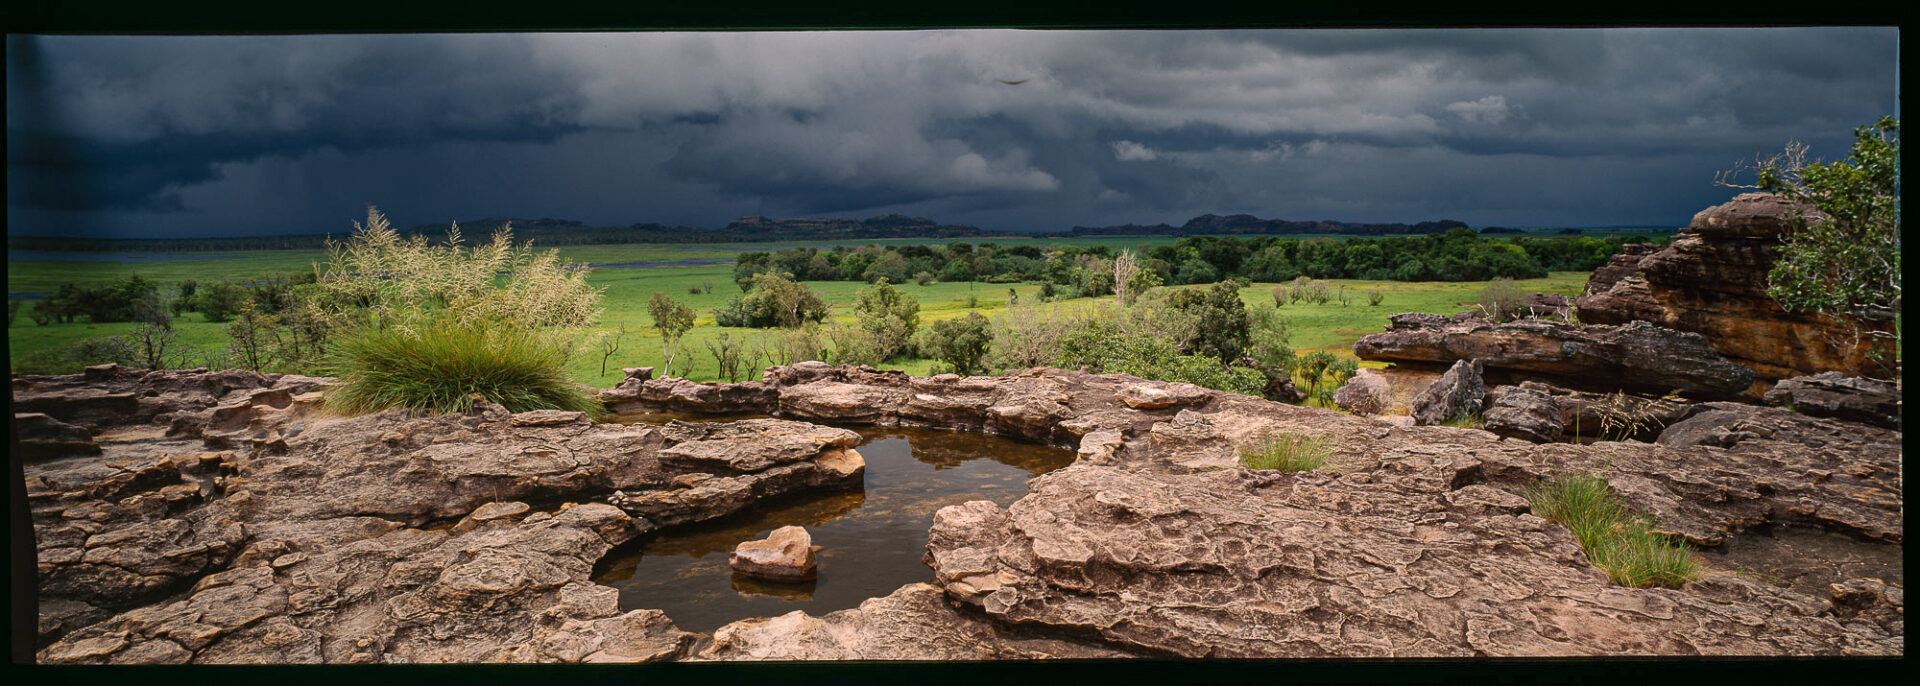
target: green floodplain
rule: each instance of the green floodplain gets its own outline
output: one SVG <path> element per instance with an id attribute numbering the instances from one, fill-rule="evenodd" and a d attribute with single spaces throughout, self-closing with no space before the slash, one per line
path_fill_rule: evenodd
<path id="1" fill-rule="evenodd" d="M 712 310 L 742 292 L 734 283 L 732 259 L 739 252 L 785 248 L 948 243 L 937 239 L 880 239 L 849 241 L 806 241 L 703 245 L 632 244 L 564 246 L 556 248 L 567 261 L 595 265 L 588 282 L 603 290 L 599 323 L 576 331 L 581 340 L 568 371 L 580 383 L 606 388 L 621 380 L 621 367 L 660 366 L 666 357 L 646 309 L 648 298 L 658 290 L 695 309 L 698 317 L 679 354 L 694 360 L 689 378 L 700 381 L 723 380 L 704 343 L 724 333 L 757 341 L 769 330 L 715 326 Z M 55 290 L 62 284 L 98 285 L 136 273 L 165 287 L 184 281 L 246 281 L 269 273 L 310 271 L 328 259 L 325 250 L 169 252 L 157 255 L 100 253 L 64 255 L 8 254 L 8 288 L 10 300 Z M 1327 284 L 1355 291 L 1351 304 L 1300 302 L 1279 308 L 1288 320 L 1291 346 L 1302 352 L 1325 349 L 1350 358 L 1353 341 L 1383 329 L 1392 313 L 1407 312 L 1452 313 L 1471 308 L 1484 282 L 1411 282 L 1328 279 Z M 1010 288 L 1026 303 L 1038 300 L 1040 284 L 930 283 L 896 285 L 921 303 L 921 326 L 975 311 L 992 318 L 1007 308 Z M 125 334 L 137 324 L 76 322 L 37 325 L 23 313 L 9 327 L 10 364 L 37 351 L 89 338 Z M 997 237 L 972 239 L 1004 245 L 1105 245 L 1136 250 L 1174 243 L 1173 236 L 1045 238 Z M 225 349 L 226 324 L 205 321 L 199 313 L 186 313 L 173 322 L 181 341 L 211 355 Z M 868 284 L 848 281 L 805 281 L 830 306 L 833 320 L 852 321 L 856 292 Z M 1587 272 L 1553 272 L 1546 278 L 1514 281 L 1525 292 L 1581 295 L 1588 276 Z M 1272 302 L 1274 283 L 1256 283 L 1240 291 L 1246 303 Z M 601 370 L 600 339 L 625 327 L 621 346 Z M 888 363 L 914 374 L 926 374 L 935 361 L 917 358 Z M 1111 307 L 1112 296 L 1061 301 L 1064 307 Z M 1366 290 L 1384 294 L 1381 304 L 1369 306 Z M 1350 236 L 1286 236 L 1290 238 L 1346 238 Z M 1603 230 L 1586 230 L 1587 235 L 1607 235 Z"/>

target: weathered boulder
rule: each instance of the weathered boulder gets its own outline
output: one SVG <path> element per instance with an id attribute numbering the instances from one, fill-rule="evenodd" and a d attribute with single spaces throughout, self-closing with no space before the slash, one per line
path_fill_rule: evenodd
<path id="1" fill-rule="evenodd" d="M 1751 368 L 1763 382 L 1834 370 L 1856 375 L 1873 369 L 1871 339 L 1858 339 L 1842 324 L 1817 313 L 1784 311 L 1766 294 L 1767 275 L 1778 258 L 1780 239 L 1794 211 L 1806 211 L 1818 222 L 1818 211 L 1796 206 L 1770 193 L 1745 193 L 1723 204 L 1700 211 L 1666 248 L 1642 256 L 1622 255 L 1603 274 L 1597 271 L 1589 283 L 1589 295 L 1576 301 L 1580 321 L 1595 323 L 1645 321 L 1670 329 L 1698 333 L 1721 354 Z M 1870 323 L 1869 330 L 1891 331 L 1891 321 Z"/>
<path id="2" fill-rule="evenodd" d="M 1588 283 L 1589 294 L 1577 300 L 1576 315 L 1581 323 L 1599 325 L 1623 325 L 1633 321 L 1664 322 L 1665 310 L 1654 296 L 1645 277 L 1637 272 L 1637 265 L 1644 254 L 1632 256 L 1634 272 L 1615 280 L 1604 290 L 1594 290 L 1601 279 L 1598 269 Z M 1616 261 L 1625 256 L 1614 256 Z"/>
<path id="3" fill-rule="evenodd" d="M 1813 416 L 1839 418 L 1899 430 L 1902 424 L 1902 402 L 1900 382 L 1842 376 L 1839 372 L 1824 372 L 1819 374 L 1783 380 L 1764 395 L 1765 403 L 1777 406 L 1790 406 L 1794 411 Z"/>
<path id="4" fill-rule="evenodd" d="M 1458 360 L 1441 377 L 1413 399 L 1411 414 L 1415 425 L 1430 425 L 1441 424 L 1458 417 L 1481 412 L 1486 389 L 1482 379 L 1483 367 L 1479 361 Z"/>
<path id="5" fill-rule="evenodd" d="M 1621 388 L 1659 393 L 1677 389 L 1692 396 L 1729 397 L 1743 393 L 1751 384 L 1754 372 L 1719 355 L 1700 336 L 1635 322 L 1620 326 L 1586 326 L 1540 320 L 1526 320 L 1497 324 L 1484 320 L 1454 321 L 1434 315 L 1394 314 L 1387 331 L 1367 336 L 1354 343 L 1354 352 L 1360 359 L 1439 364 L 1469 359 L 1481 362 L 1488 373 L 1501 372 L 1511 376 L 1540 377 L 1574 387 L 1588 386 L 1605 392 Z"/>
<path id="6" fill-rule="evenodd" d="M 1363 368 L 1357 371 L 1354 377 L 1334 393 L 1334 401 L 1336 405 L 1357 415 L 1366 416 L 1377 414 L 1385 410 L 1390 401 L 1391 391 L 1389 382 L 1375 370 Z"/>
<path id="7" fill-rule="evenodd" d="M 1651 243 L 1634 243 L 1621 246 L 1621 253 L 1611 256 L 1608 264 L 1595 270 L 1589 278 L 1585 291 L 1587 295 L 1592 295 L 1610 290 L 1623 279 L 1637 274 L 1640 260 L 1661 248 Z M 1581 310 L 1582 321 L 1599 324 L 1622 324 L 1626 321 L 1589 321 L 1585 319 L 1585 313 Z M 1573 304 L 1576 308 L 1580 308 L 1580 303 L 1577 299 Z"/>
<path id="8" fill-rule="evenodd" d="M 1497 392 L 1489 394 L 1490 402 L 1483 415 L 1484 429 L 1498 435 L 1540 443 L 1558 441 L 1564 432 L 1560 409 L 1550 394 L 1537 390 L 1519 387 L 1504 387 Z"/>
<path id="9" fill-rule="evenodd" d="M 817 574 L 817 547 L 812 545 L 810 536 L 803 526 L 784 526 L 771 531 L 765 539 L 745 541 L 737 545 L 729 557 L 729 564 L 734 573 L 757 579 L 780 582 L 795 582 L 815 579 Z"/>

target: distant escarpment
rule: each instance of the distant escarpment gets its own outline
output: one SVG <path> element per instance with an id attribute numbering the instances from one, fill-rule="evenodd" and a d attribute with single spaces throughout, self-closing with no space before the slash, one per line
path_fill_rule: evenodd
<path id="1" fill-rule="evenodd" d="M 1846 326 L 1818 313 L 1784 311 L 1767 294 L 1767 275 L 1777 260 L 1781 235 L 1787 230 L 1792 204 L 1769 193 L 1748 193 L 1698 213 L 1665 249 L 1637 248 L 1615 257 L 1611 265 L 1595 271 L 1588 284 L 1587 295 L 1575 301 L 1578 319 L 1584 323 L 1617 325 L 1640 320 L 1671 329 L 1701 334 L 1716 351 L 1753 370 L 1762 382 L 1837 370 L 1851 375 L 1874 374 L 1877 364 L 1868 358 L 1869 340 L 1856 340 Z"/>
<path id="2" fill-rule="evenodd" d="M 1069 231 L 1070 235 L 1257 235 L 1314 234 L 1403 235 L 1443 233 L 1454 228 L 1470 228 L 1467 224 L 1453 220 L 1425 221 L 1414 224 L 1394 223 L 1352 223 L 1328 220 L 1304 221 L 1258 218 L 1244 213 L 1224 216 L 1206 214 L 1194 218 L 1177 227 L 1165 224 L 1147 225 L 1130 224 L 1100 227 L 1075 226 Z"/>

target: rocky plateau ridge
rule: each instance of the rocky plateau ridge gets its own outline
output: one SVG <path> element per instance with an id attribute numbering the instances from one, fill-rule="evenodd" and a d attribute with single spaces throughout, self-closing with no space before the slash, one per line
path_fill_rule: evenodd
<path id="1" fill-rule="evenodd" d="M 1469 428 L 1409 426 L 1172 383 L 1044 368 L 991 377 L 915 376 L 866 368 L 803 363 L 767 369 L 760 381 L 725 385 L 653 378 L 643 369 L 601 396 L 610 407 L 778 416 L 726 422 L 620 426 L 554 410 L 513 414 L 484 402 L 465 415 L 332 417 L 319 407 L 326 380 L 229 372 L 148 372 L 103 366 L 76 376 L 14 378 L 15 412 L 35 413 L 27 484 L 40 554 L 42 663 L 659 661 L 663 660 L 1620 655 L 1902 655 L 1904 648 L 1902 580 L 1841 575 L 1813 594 L 1722 567 L 1679 589 L 1618 587 L 1592 566 L 1565 528 L 1532 515 L 1523 489 L 1548 475 L 1580 468 L 1605 475 L 1631 508 L 1657 517 L 1662 529 L 1709 550 L 1786 525 L 1836 532 L 1860 550 L 1897 555 L 1903 540 L 1900 431 L 1743 403 L 1704 403 L 1653 442 L 1536 443 Z M 982 500 L 942 509 L 931 524 L 927 579 L 841 612 L 741 619 L 708 635 L 680 631 L 661 610 L 620 611 L 615 590 L 588 579 L 594 563 L 614 547 L 655 530 L 723 516 L 777 498 L 856 484 L 863 469 L 854 432 L 817 423 L 932 427 L 1003 435 L 1078 450 L 1075 464 L 1030 481 L 1028 494 L 1005 509 Z M 1278 432 L 1312 435 L 1335 447 L 1329 469 L 1293 474 L 1239 468 L 1238 444 Z"/>

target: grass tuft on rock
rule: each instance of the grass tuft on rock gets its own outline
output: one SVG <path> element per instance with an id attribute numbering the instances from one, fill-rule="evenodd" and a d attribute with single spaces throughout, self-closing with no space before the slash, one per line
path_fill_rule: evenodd
<path id="1" fill-rule="evenodd" d="M 565 340 L 550 333 L 512 324 L 457 322 L 445 317 L 410 326 L 364 326 L 340 338 L 330 352 L 329 371 L 343 382 L 325 398 L 326 407 L 345 414 L 361 414 L 396 408 L 430 414 L 468 411 L 475 393 L 514 412 L 542 409 L 580 410 L 596 416 L 604 413 L 604 406 L 586 389 L 574 383 L 564 371 L 571 352 Z"/>
<path id="2" fill-rule="evenodd" d="M 1590 474 L 1564 473 L 1546 479 L 1527 490 L 1526 495 L 1535 514 L 1557 522 L 1569 529 L 1593 563 L 1607 573 L 1614 582 L 1631 587 L 1665 586 L 1676 587 L 1698 578 L 1701 574 L 1698 562 L 1686 545 L 1654 530 L 1652 519 L 1633 512 L 1620 503 L 1605 479 Z"/>
<path id="3" fill-rule="evenodd" d="M 1262 437 L 1238 447 L 1239 463 L 1246 468 L 1295 472 L 1319 469 L 1325 465 L 1331 454 L 1331 447 L 1319 439 L 1299 434 L 1275 434 Z"/>

